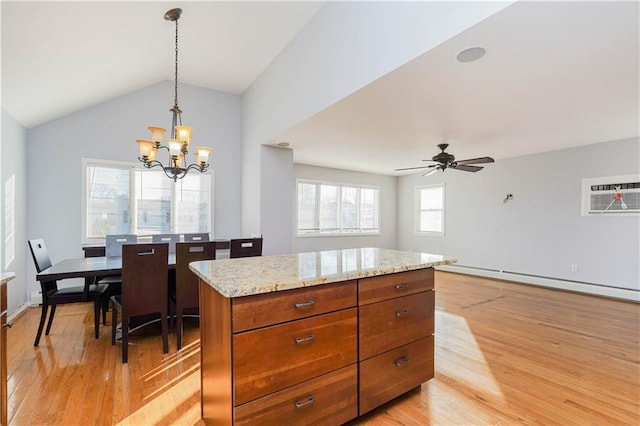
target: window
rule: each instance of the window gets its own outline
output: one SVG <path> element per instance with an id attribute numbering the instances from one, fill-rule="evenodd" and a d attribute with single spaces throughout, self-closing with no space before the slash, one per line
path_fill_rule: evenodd
<path id="1" fill-rule="evenodd" d="M 84 243 L 102 239 L 108 234 L 130 234 L 146 235 L 164 233 L 210 233 L 212 174 L 190 173 L 175 183 L 159 169 L 146 169 L 127 164 L 109 162 L 94 160 L 83 160 L 83 167 L 85 184 L 83 238 Z"/>
<path id="2" fill-rule="evenodd" d="M 297 185 L 297 235 L 301 236 L 312 235 L 344 235 L 375 234 L 379 233 L 379 188 L 298 180 Z"/>
<path id="3" fill-rule="evenodd" d="M 4 245 L 5 249 L 4 268 L 6 270 L 8 269 L 15 258 L 15 210 L 16 206 L 15 197 L 15 175 L 12 175 L 5 183 L 5 189 L 4 194 L 5 198 L 4 235 Z"/>
<path id="4" fill-rule="evenodd" d="M 429 235 L 444 235 L 444 184 L 437 184 L 428 186 L 416 187 L 416 217 L 417 233 Z"/>

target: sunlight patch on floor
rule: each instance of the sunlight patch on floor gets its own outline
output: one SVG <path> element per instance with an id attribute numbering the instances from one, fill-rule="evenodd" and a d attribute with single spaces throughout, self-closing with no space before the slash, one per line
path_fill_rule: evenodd
<path id="1" fill-rule="evenodd" d="M 436 311 L 436 373 L 438 380 L 451 383 L 456 382 L 474 390 L 478 397 L 492 397 L 504 402 L 504 396 L 465 318 L 445 311 Z"/>
<path id="2" fill-rule="evenodd" d="M 189 374 L 182 375 L 179 382 L 159 393 L 142 407 L 118 423 L 117 424 L 121 426 L 167 424 L 166 418 L 174 418 L 175 410 L 179 410 L 181 414 L 177 420 L 172 420 L 170 424 L 181 425 L 179 424 L 192 425 L 200 418 L 200 403 L 198 398 L 189 406 L 184 406 L 192 396 L 189 390 L 200 389 L 200 381 L 199 367 L 192 368 Z"/>
<path id="3" fill-rule="evenodd" d="M 199 362 L 200 348 L 200 339 L 186 345 L 179 351 L 165 357 L 159 365 L 141 375 L 140 380 L 150 383 L 157 382 L 164 383 L 143 397 L 144 405 L 133 413 L 118 423 L 118 425 L 142 425 L 167 424 L 169 418 L 171 424 L 180 425 L 193 425 L 200 417 L 200 401 L 199 397 L 200 389 L 200 366 Z M 179 374 L 166 382 L 168 376 L 173 369 L 175 375 L 176 368 Z M 187 359 L 192 357 L 194 358 L 193 362 Z M 190 368 L 185 366 L 191 364 Z"/>

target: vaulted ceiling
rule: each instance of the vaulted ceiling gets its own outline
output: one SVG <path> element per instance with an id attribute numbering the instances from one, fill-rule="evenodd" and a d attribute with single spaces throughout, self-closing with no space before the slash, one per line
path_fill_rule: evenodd
<path id="1" fill-rule="evenodd" d="M 414 166 L 437 153 L 436 144 L 446 141 L 459 159 L 488 155 L 499 159 L 640 135 L 639 2 L 517 2 L 265 143 L 289 142 L 296 162 L 394 175 L 394 168 Z M 173 4 L 169 2 L 9 2 L 2 2 L 2 107 L 28 128 L 163 80 L 173 80 L 174 25 L 161 17 Z M 241 95 L 323 5 L 317 2 L 189 2 L 180 21 L 180 82 Z M 461 63 L 455 60 L 460 50 L 474 46 L 485 47 L 487 54 L 477 62 Z"/>

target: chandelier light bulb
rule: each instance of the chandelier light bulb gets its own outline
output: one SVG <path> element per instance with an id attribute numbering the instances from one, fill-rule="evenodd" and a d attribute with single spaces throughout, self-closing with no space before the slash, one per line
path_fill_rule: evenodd
<path id="1" fill-rule="evenodd" d="M 139 140 L 135 141 L 139 144 L 140 154 L 140 156 L 144 158 L 148 158 L 150 157 L 152 152 L 153 152 L 154 143 L 153 141 L 145 140 Z"/>
<path id="2" fill-rule="evenodd" d="M 182 167 L 183 162 L 184 158 L 184 154 L 182 153 L 180 153 L 177 157 L 176 161 L 175 162 L 176 167 Z"/>
<path id="3" fill-rule="evenodd" d="M 209 159 L 210 154 L 212 151 L 212 149 L 207 147 L 196 147 L 195 155 L 197 160 L 198 165 L 199 164 L 207 164 Z"/>
<path id="4" fill-rule="evenodd" d="M 188 143 L 190 141 L 192 128 L 188 126 L 178 125 L 180 126 L 176 126 L 176 139 L 182 143 Z"/>
<path id="5" fill-rule="evenodd" d="M 153 142 L 162 143 L 165 131 L 167 130 L 163 128 L 150 126 L 148 129 L 151 133 L 152 135 L 151 139 Z"/>
<path id="6" fill-rule="evenodd" d="M 177 157 L 181 152 L 181 145 L 179 141 L 175 139 L 168 139 L 166 142 L 169 149 L 170 155 L 173 157 Z"/>

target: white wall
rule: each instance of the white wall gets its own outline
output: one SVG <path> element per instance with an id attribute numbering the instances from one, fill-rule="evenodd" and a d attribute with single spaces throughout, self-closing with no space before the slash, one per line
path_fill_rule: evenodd
<path id="1" fill-rule="evenodd" d="M 292 253 L 293 233 L 292 223 L 293 219 L 293 205 L 295 193 L 295 184 L 293 158 L 293 150 L 285 149 L 263 146 L 261 150 L 261 184 L 262 188 L 261 207 L 261 232 L 264 238 L 263 243 L 263 255 Z"/>
<path id="2" fill-rule="evenodd" d="M 27 211 L 27 184 L 26 180 L 27 168 L 26 153 L 27 131 L 11 116 L 2 108 L 2 138 L 0 148 L 1 179 L 0 222 L 0 264 L 3 271 L 15 272 L 16 278 L 8 283 L 8 304 L 7 308 L 10 315 L 27 302 L 27 279 L 26 275 L 27 263 L 32 261 L 26 243 L 27 225 L 26 219 Z M 5 199 L 5 184 L 13 176 L 15 180 L 15 195 L 14 216 L 15 220 L 14 239 L 14 259 L 9 263 L 5 263 L 5 254 L 12 249 L 5 246 L 5 233 L 8 229 L 5 225 L 6 210 Z"/>
<path id="3" fill-rule="evenodd" d="M 495 13 L 513 2 L 327 2 L 301 31 L 250 87 L 243 95 L 243 233 L 260 232 L 260 145 L 334 103 Z"/>
<path id="4" fill-rule="evenodd" d="M 27 190 L 29 209 L 28 218 L 28 238 L 44 238 L 53 261 L 82 256 L 81 243 L 81 199 L 82 157 L 122 161 L 137 162 L 138 150 L 135 140 L 149 138 L 148 125 L 155 125 L 168 128 L 171 122 L 170 108 L 173 104 L 173 82 L 165 81 L 102 104 L 97 105 L 29 130 L 27 134 L 28 142 L 29 173 Z M 183 113 L 183 123 L 194 127 L 192 144 L 208 146 L 214 149 L 210 162 L 215 172 L 214 205 L 214 238 L 228 238 L 240 235 L 241 185 L 241 100 L 239 96 L 186 85 L 179 85 L 179 100 Z M 33 265 L 29 274 L 30 291 L 36 288 Z"/>
<path id="5" fill-rule="evenodd" d="M 458 265 L 491 269 L 635 290 L 640 290 L 640 217 L 581 217 L 581 179 L 586 178 L 640 173 L 640 139 L 633 138 L 497 161 L 478 173 L 472 173 L 450 170 L 423 178 L 418 174 L 401 177 L 399 181 L 399 249 L 447 254 L 458 258 Z M 444 181 L 446 188 L 446 235 L 442 237 L 417 236 L 414 231 L 413 208 L 414 186 Z M 503 204 L 506 193 L 513 193 L 513 200 Z M 578 265 L 578 272 L 571 272 L 570 265 Z"/>
<path id="6" fill-rule="evenodd" d="M 376 247 L 393 249 L 396 245 L 397 231 L 397 178 L 393 176 L 376 175 L 351 171 L 311 166 L 296 163 L 294 167 L 296 179 L 311 179 L 332 182 L 376 186 L 380 187 L 380 234 L 375 236 L 332 237 L 328 236 L 308 237 L 296 237 L 294 232 L 293 252 L 303 252 L 334 249 L 372 247 Z M 295 228 L 295 216 L 291 225 Z"/>

